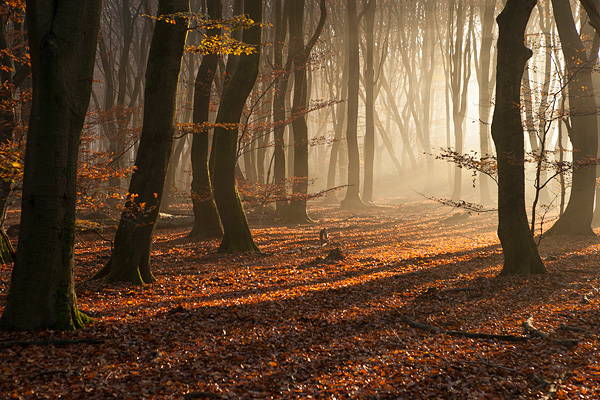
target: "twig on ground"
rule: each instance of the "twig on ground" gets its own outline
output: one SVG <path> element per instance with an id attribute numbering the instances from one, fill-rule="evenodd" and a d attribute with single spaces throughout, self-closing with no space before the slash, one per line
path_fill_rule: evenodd
<path id="1" fill-rule="evenodd" d="M 522 323 L 523 328 L 534 337 L 539 337 L 545 340 L 551 341 L 559 345 L 568 346 L 573 346 L 578 344 L 578 340 L 574 339 L 553 339 L 546 333 L 538 329 L 533 326 L 533 317 L 531 317 Z"/>

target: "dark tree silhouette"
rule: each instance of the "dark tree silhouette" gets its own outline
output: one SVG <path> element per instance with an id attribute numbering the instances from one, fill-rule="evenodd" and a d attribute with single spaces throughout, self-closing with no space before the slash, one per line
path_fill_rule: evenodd
<path id="1" fill-rule="evenodd" d="M 69 330 L 81 327 L 90 319 L 78 310 L 74 288 L 73 265 L 75 226 L 77 157 L 80 137 L 90 97 L 101 7 L 101 0 L 78 1 L 73 0 L 38 1 L 27 1 L 26 12 L 33 81 L 33 98 L 26 150 L 21 219 L 18 251 L 13 269 L 10 290 L 0 324 L 4 329 L 21 330 L 56 329 Z"/>
<path id="2" fill-rule="evenodd" d="M 223 233 L 215 203 L 212 194 L 212 187 L 208 164 L 209 140 L 209 128 L 196 128 L 193 134 L 191 153 L 192 172 L 193 176 L 191 187 L 193 208 L 195 220 L 190 236 L 195 237 L 222 237 Z M 193 122 L 199 127 L 208 122 L 209 114 L 211 89 L 217 66 L 218 54 L 206 54 L 203 58 L 196 75 L 194 97 Z M 222 5 L 220 0 L 208 0 L 208 11 L 211 19 L 219 19 L 222 15 Z M 209 29 L 207 33 L 209 37 L 219 34 L 219 29 Z"/>
<path id="3" fill-rule="evenodd" d="M 498 233 L 504 253 L 504 263 L 502 275 L 525 275 L 546 273 L 546 269 L 540 257 L 528 224 L 525 205 L 524 146 L 524 135 L 520 110 L 520 93 L 522 76 L 526 63 L 533 54 L 525 45 L 525 30 L 532 10 L 537 0 L 508 0 L 503 10 L 497 19 L 499 30 L 498 46 L 496 107 L 494 111 L 491 132 L 497 150 L 498 166 L 498 206 L 499 220 Z"/>
<path id="4" fill-rule="evenodd" d="M 236 252 L 248 252 L 259 251 L 252 237 L 236 186 L 235 173 L 237 161 L 238 131 L 239 124 L 244 106 L 257 78 L 260 63 L 261 41 L 261 35 L 262 9 L 262 0 L 246 0 L 244 6 L 245 13 L 256 23 L 251 27 L 243 31 L 243 40 L 246 44 L 255 46 L 255 50 L 252 54 L 240 56 L 237 62 L 237 66 L 224 91 L 216 120 L 213 143 L 214 175 L 213 189 L 215 201 L 223 224 L 224 236 L 219 248 L 219 252 L 229 253 Z"/>
<path id="5" fill-rule="evenodd" d="M 94 278 L 107 277 L 108 281 L 125 281 L 139 284 L 155 282 L 150 266 L 150 256 L 152 241 L 158 217 L 174 137 L 177 86 L 184 46 L 187 34 L 187 19 L 177 17 L 174 24 L 160 17 L 189 11 L 189 0 L 160 0 L 157 13 L 159 17 L 155 25 L 147 65 L 143 127 L 133 173 L 124 207 L 116 234 L 111 258 L 107 264 Z"/>

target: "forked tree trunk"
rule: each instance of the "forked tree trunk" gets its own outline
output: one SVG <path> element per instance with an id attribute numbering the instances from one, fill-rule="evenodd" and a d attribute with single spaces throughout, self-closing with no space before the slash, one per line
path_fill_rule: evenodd
<path id="1" fill-rule="evenodd" d="M 255 46 L 255 53 L 240 56 L 237 67 L 224 91 L 216 121 L 213 144 L 214 164 L 214 197 L 223 224 L 224 236 L 218 252 L 226 253 L 259 251 L 252 237 L 236 186 L 235 175 L 237 160 L 238 128 L 244 105 L 253 87 L 257 77 L 260 63 L 261 39 L 261 26 L 254 26 L 243 31 L 243 40 L 246 44 Z M 246 0 L 244 8 L 249 17 L 256 23 L 262 23 L 262 0 Z"/>
<path id="2" fill-rule="evenodd" d="M 498 233 L 504 253 L 504 263 L 502 275 L 525 275 L 546 273 L 546 269 L 540 257 L 529 226 L 525 206 L 524 138 L 520 109 L 520 98 L 521 80 L 525 66 L 532 53 L 524 44 L 524 34 L 532 10 L 537 0 L 508 0 L 504 9 L 497 19 L 499 28 L 497 74 L 497 95 L 491 130 L 497 151 L 498 163 L 498 206 L 499 220 Z"/>
<path id="3" fill-rule="evenodd" d="M 0 324 L 3 329 L 18 330 L 58 329 L 69 330 L 80 328 L 90 319 L 77 309 L 73 275 L 76 195 L 77 157 L 80 137 L 91 93 L 95 53 L 100 19 L 101 1 L 89 0 L 84 2 L 77 0 L 35 1 L 27 1 L 26 11 L 33 80 L 33 98 L 26 150 L 21 219 L 18 253 L 13 267 L 10 290 Z"/>
<path id="4" fill-rule="evenodd" d="M 212 193 L 212 187 L 208 165 L 209 139 L 209 129 L 201 125 L 209 121 L 210 98 L 212 83 L 216 72 L 218 56 L 213 54 L 204 56 L 197 72 L 195 83 L 193 117 L 193 121 L 196 126 L 192 139 L 191 155 L 192 175 L 191 193 L 194 215 L 194 224 L 189 236 L 202 238 L 217 237 L 222 237 L 223 233 L 219 217 Z M 208 11 L 211 19 L 222 18 L 222 7 L 221 0 L 208 0 Z M 218 35 L 219 30 L 213 29 L 208 31 L 208 36 Z"/>
<path id="5" fill-rule="evenodd" d="M 115 237 L 113 253 L 107 265 L 94 278 L 106 276 L 109 282 L 124 281 L 139 284 L 155 282 L 150 266 L 150 257 L 152 241 L 160 208 L 174 137 L 177 86 L 184 46 L 187 33 L 187 20 L 177 17 L 175 25 L 160 19 L 156 21 L 148 58 L 146 81 L 143 126 L 133 174 L 131 180 L 124 208 Z M 189 12 L 189 0 L 159 0 L 157 16 Z"/>

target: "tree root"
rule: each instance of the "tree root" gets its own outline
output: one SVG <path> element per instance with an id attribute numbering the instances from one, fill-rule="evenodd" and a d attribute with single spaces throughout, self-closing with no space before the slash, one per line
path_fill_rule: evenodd
<path id="1" fill-rule="evenodd" d="M 478 333 L 463 331 L 452 331 L 444 330 L 435 326 L 425 324 L 412 320 L 405 315 L 401 315 L 401 320 L 414 328 L 435 333 L 446 334 L 451 336 L 472 338 L 474 339 L 495 340 L 513 342 L 526 341 L 529 339 L 523 336 L 490 334 L 484 333 Z"/>
<path id="2" fill-rule="evenodd" d="M 544 332 L 539 330 L 533 326 L 533 317 L 531 317 L 522 323 L 523 328 L 530 334 L 535 337 L 539 337 L 545 340 L 551 341 L 559 345 L 566 346 L 573 346 L 578 344 L 578 340 L 574 339 L 552 339 L 548 334 Z"/>
<path id="3" fill-rule="evenodd" d="M 591 331 L 578 327 L 564 324 L 559 324 L 559 329 L 566 331 L 578 332 L 581 333 L 597 337 L 599 335 L 595 332 Z"/>

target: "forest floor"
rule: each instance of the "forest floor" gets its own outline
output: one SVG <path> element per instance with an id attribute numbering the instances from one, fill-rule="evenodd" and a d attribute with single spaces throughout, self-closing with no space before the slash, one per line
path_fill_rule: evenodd
<path id="1" fill-rule="evenodd" d="M 110 245 L 91 232 L 78 234 L 75 273 L 79 307 L 95 318 L 96 322 L 76 332 L 0 333 L 0 398 L 136 399 L 269 399 L 320 398 L 324 399 L 497 398 L 600 398 L 600 306 L 600 238 L 544 238 L 539 249 L 550 273 L 531 277 L 499 277 L 503 258 L 496 234 L 496 213 L 483 213 L 460 218 L 460 212 L 434 203 L 405 198 L 384 200 L 380 206 L 359 211 L 343 211 L 336 206 L 312 205 L 309 211 L 316 224 L 288 226 L 261 217 L 251 217 L 252 231 L 263 254 L 216 255 L 217 240 L 199 241 L 186 237 L 190 227 L 158 228 L 152 258 L 157 283 L 143 286 L 87 281 L 109 259 Z M 10 266 L 0 266 L 0 312 L 4 305 L 10 281 Z M 537 329 L 548 337 L 529 335 L 522 325 L 528 318 Z M 28 345 L 22 341 L 53 341 L 64 339 L 83 343 Z M 319 230 L 327 226 L 331 240 L 324 247 L 319 241 Z M 326 259 L 330 251 L 340 247 L 345 259 Z M 497 338 L 465 337 L 465 333 L 505 335 Z M 102 234 L 110 238 L 114 230 Z"/>

